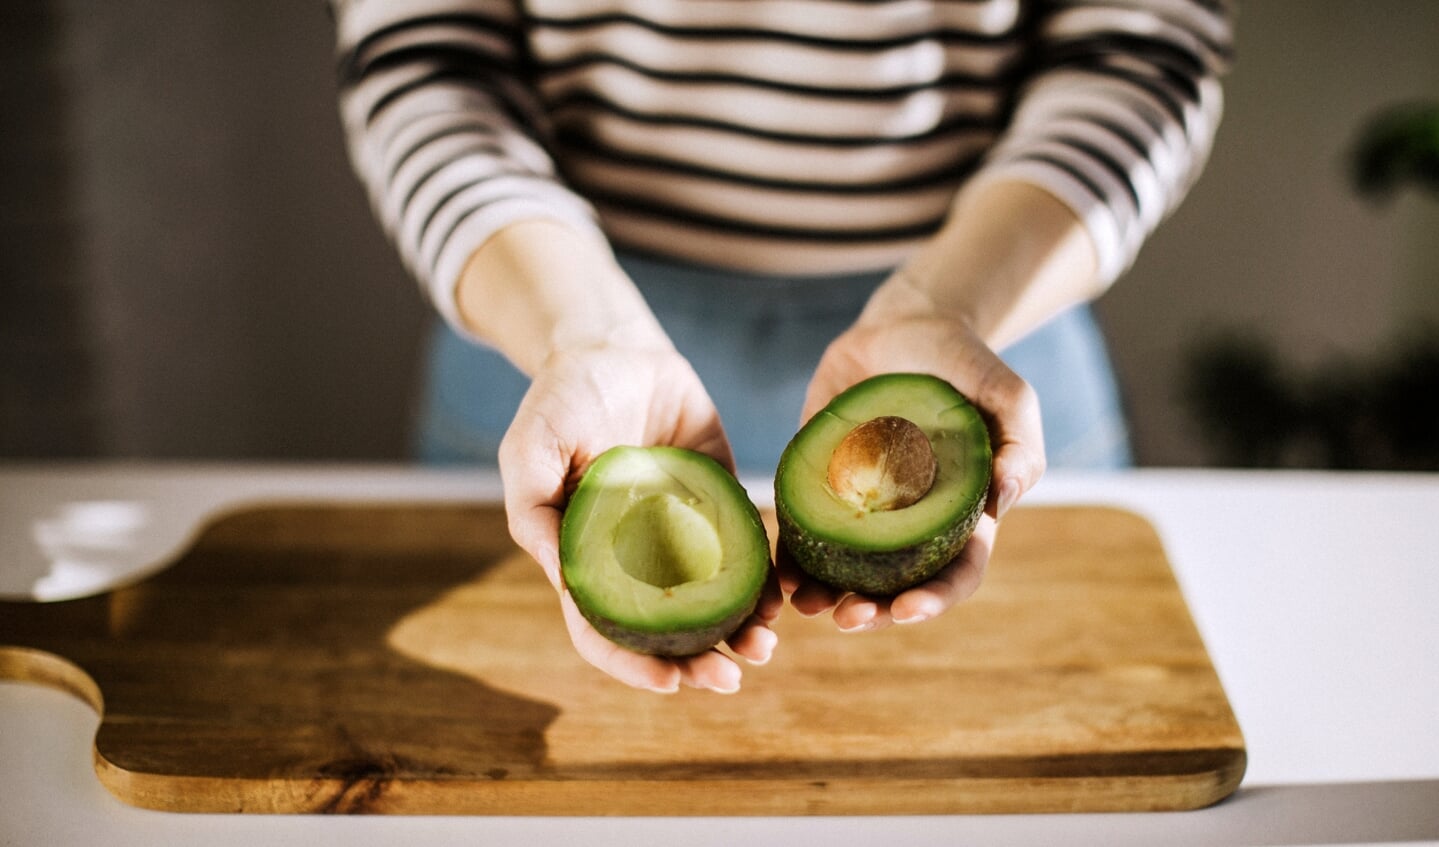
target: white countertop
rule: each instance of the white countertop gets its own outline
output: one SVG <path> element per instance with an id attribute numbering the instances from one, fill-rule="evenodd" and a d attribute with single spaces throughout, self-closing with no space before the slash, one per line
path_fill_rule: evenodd
<path id="1" fill-rule="evenodd" d="M 90 747 L 99 718 L 84 705 L 58 691 L 0 682 L 0 845 L 105 843 L 109 845 L 350 843 L 503 844 L 636 844 L 683 839 L 687 845 L 899 842 L 913 844 L 1322 844 L 1439 843 L 1439 554 L 1439 475 L 1354 474 L 1141 470 L 1109 474 L 1051 473 L 1025 503 L 1100 503 L 1133 509 L 1155 524 L 1244 731 L 1250 762 L 1243 786 L 1232 799 L 1211 809 L 1173 814 L 867 818 L 705 819 L 353 818 L 186 815 L 149 812 L 122 805 L 102 788 L 90 768 Z M 484 474 L 391 466 L 0 465 L 0 596 L 57 599 L 92 593 L 150 572 L 180 552 L 202 521 L 222 511 L 257 500 L 472 500 L 498 497 L 498 481 Z M 770 499 L 767 480 L 745 480 L 758 503 Z"/>

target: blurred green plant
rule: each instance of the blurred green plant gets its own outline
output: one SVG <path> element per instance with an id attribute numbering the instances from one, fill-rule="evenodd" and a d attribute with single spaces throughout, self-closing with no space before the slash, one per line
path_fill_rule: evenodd
<path id="1" fill-rule="evenodd" d="M 1352 182 L 1358 194 L 1380 201 L 1388 200 L 1404 186 L 1414 186 L 1439 196 L 1439 103 L 1415 102 L 1391 107 L 1375 115 L 1361 130 L 1350 156 Z"/>
<path id="2" fill-rule="evenodd" d="M 1304 370 L 1285 360 L 1272 340 L 1256 331 L 1222 330 L 1202 337 L 1185 353 L 1181 396 L 1207 442 L 1213 463 L 1230 466 L 1439 471 L 1439 327 L 1425 324 L 1411 329 L 1370 357 L 1338 357 Z M 1363 125 L 1349 154 L 1350 177 L 1357 194 L 1384 203 L 1408 186 L 1439 197 L 1439 102 L 1413 102 L 1385 108 Z"/>
<path id="3" fill-rule="evenodd" d="M 1369 358 L 1336 358 L 1305 370 L 1284 359 L 1270 340 L 1255 332 L 1226 331 L 1207 336 L 1190 348 L 1182 381 L 1183 399 L 1197 421 L 1214 463 L 1227 466 L 1430 471 L 1439 471 L 1439 326 L 1412 332 Z"/>

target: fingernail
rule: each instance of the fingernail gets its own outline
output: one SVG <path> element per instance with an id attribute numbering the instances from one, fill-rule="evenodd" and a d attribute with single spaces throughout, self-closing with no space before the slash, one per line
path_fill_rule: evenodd
<path id="1" fill-rule="evenodd" d="M 677 673 L 668 685 L 655 685 L 641 686 L 648 692 L 654 692 L 658 695 L 674 695 L 679 692 L 679 677 Z"/>
<path id="2" fill-rule="evenodd" d="M 943 607 L 934 596 L 923 594 L 917 597 L 905 597 L 902 603 L 895 604 L 911 610 L 902 617 L 894 616 L 894 622 L 898 624 L 914 624 L 923 622 L 931 619 L 943 612 Z M 895 610 L 892 604 L 891 612 L 892 616 Z"/>
<path id="3" fill-rule="evenodd" d="M 732 673 L 722 674 L 720 678 L 714 679 L 704 687 L 715 693 L 722 694 L 732 694 L 738 692 L 741 686 L 742 678 L 738 667 L 733 667 Z M 728 680 L 722 678 L 728 676 Z"/>
<path id="4" fill-rule="evenodd" d="M 862 619 L 861 623 L 848 627 L 840 627 L 840 631 L 846 633 L 866 631 L 875 627 L 878 607 L 870 602 L 854 605 L 854 611 L 859 612 Z"/>
<path id="5" fill-rule="evenodd" d="M 766 627 L 748 636 L 756 641 L 748 646 L 750 651 L 759 648 L 762 653 L 762 658 L 753 658 L 746 654 L 735 652 L 750 664 L 757 666 L 768 664 L 779 641 L 777 634 Z"/>
<path id="6" fill-rule="evenodd" d="M 766 628 L 760 632 L 765 642 L 765 655 L 763 659 L 753 663 L 757 664 L 764 664 L 768 662 L 772 656 L 774 651 L 777 647 L 779 640 L 778 634 L 771 630 Z"/>
<path id="7" fill-rule="evenodd" d="M 1002 483 L 999 492 L 996 510 L 996 520 L 1002 519 L 1007 512 L 1013 507 L 1019 496 L 1019 485 L 1017 481 L 1010 479 Z"/>

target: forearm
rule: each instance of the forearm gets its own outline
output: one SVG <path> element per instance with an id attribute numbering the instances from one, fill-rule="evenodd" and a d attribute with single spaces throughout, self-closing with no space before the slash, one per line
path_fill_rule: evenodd
<path id="1" fill-rule="evenodd" d="M 1098 296 L 1104 287 L 1098 273 L 1095 245 L 1077 215 L 1044 189 L 1020 181 L 996 180 L 960 194 L 947 224 L 876 293 L 865 316 L 882 318 L 885 313 L 948 315 L 965 321 L 987 344 L 996 349 L 1006 346 L 1068 308 Z"/>
<path id="2" fill-rule="evenodd" d="M 555 351 L 612 344 L 670 347 L 669 341 L 637 289 L 618 264 L 608 246 L 594 235 L 551 220 L 530 220 L 506 226 L 482 244 L 465 265 L 455 289 L 458 313 L 469 331 L 507 356 L 519 369 L 532 377 Z"/>
<path id="3" fill-rule="evenodd" d="M 478 10 L 472 0 L 428 0 L 424 2 L 332 2 L 341 72 L 340 107 L 350 160 L 370 195 L 374 211 L 409 270 L 446 320 L 458 327 L 470 322 L 483 337 L 493 334 L 509 348 L 526 345 L 503 338 L 505 327 L 481 315 L 465 319 L 457 312 L 456 285 L 482 244 L 506 242 L 496 234 L 514 224 L 541 219 L 564 222 L 579 235 L 604 244 L 591 205 L 564 182 L 542 141 L 547 123 L 538 94 L 530 87 L 523 21 L 515 4 L 495 3 Z M 526 308 L 519 295 L 509 290 L 483 309 Z M 567 241 L 555 236 L 544 243 Z"/>

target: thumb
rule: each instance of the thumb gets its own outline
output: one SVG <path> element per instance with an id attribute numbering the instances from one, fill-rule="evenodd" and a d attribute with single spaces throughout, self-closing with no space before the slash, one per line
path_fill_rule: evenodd
<path id="1" fill-rule="evenodd" d="M 996 519 L 1001 518 L 1021 497 L 1035 486 L 1045 471 L 1046 463 L 1039 399 L 1032 387 L 996 356 L 985 372 L 973 399 L 989 421 L 994 455 L 990 502 L 985 509 Z"/>
<path id="2" fill-rule="evenodd" d="M 526 443 L 525 437 L 512 426 L 500 445 L 499 466 L 509 531 L 514 541 L 540 565 L 553 587 L 559 590 L 561 586 L 559 547 L 559 533 L 566 496 L 565 487 L 566 473 L 558 468 L 559 450 L 553 446 L 547 451 Z"/>

